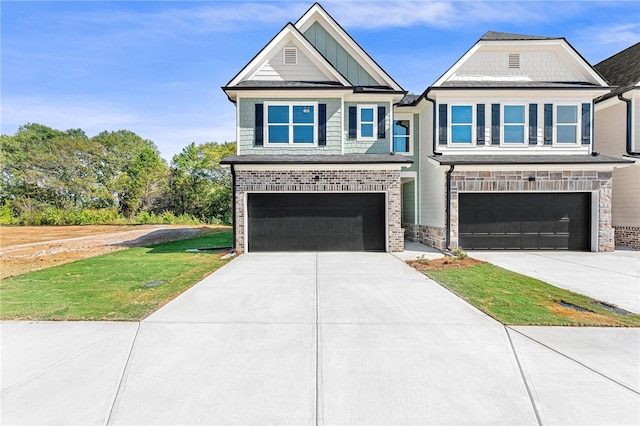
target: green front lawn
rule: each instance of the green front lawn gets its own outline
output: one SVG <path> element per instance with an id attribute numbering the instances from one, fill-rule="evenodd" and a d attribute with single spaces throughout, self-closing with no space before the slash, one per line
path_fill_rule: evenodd
<path id="1" fill-rule="evenodd" d="M 425 270 L 424 273 L 492 317 L 504 324 L 513 325 L 560 325 L 583 326 L 640 326 L 640 315 L 618 315 L 595 305 L 596 300 L 558 288 L 544 282 L 500 268 L 488 263 L 481 263 L 467 268 L 459 269 Z M 567 302 L 593 312 L 581 312 L 559 305 L 558 301 Z"/>
<path id="2" fill-rule="evenodd" d="M 186 253 L 186 249 L 231 245 L 232 231 L 225 231 L 189 239 L 164 243 L 146 247 L 132 248 L 2 280 L 0 284 L 0 318 L 4 320 L 141 320 L 226 263 L 218 252 Z M 157 286 L 144 286 L 156 282 Z"/>

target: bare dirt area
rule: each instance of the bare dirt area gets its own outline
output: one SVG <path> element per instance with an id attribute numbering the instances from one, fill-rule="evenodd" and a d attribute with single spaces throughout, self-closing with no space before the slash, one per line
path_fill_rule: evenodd
<path id="1" fill-rule="evenodd" d="M 175 225 L 153 225 L 131 226 L 90 225 L 86 226 L 44 226 L 0 227 L 0 279 L 79 260 L 131 247 L 136 247 L 192 237 L 200 233 L 206 227 Z"/>
<path id="2" fill-rule="evenodd" d="M 446 256 L 438 259 L 428 260 L 413 260 L 405 262 L 419 271 L 435 271 L 447 269 L 464 269 L 484 262 L 468 257 L 461 259 L 454 257 L 448 257 Z"/>

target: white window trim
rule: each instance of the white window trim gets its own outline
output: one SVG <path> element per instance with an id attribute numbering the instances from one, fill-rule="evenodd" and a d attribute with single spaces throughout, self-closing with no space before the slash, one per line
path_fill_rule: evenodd
<path id="1" fill-rule="evenodd" d="M 303 102 L 271 101 L 263 103 L 263 138 L 265 147 L 318 147 L 318 102 L 311 101 L 309 102 Z M 293 127 L 294 125 L 292 116 L 293 106 L 314 106 L 313 143 L 293 143 Z M 268 106 L 289 106 L 289 143 L 270 143 L 269 140 Z M 284 126 L 284 124 L 279 125 Z"/>
<path id="2" fill-rule="evenodd" d="M 396 152 L 396 154 L 411 156 L 413 155 L 414 148 L 414 131 L 413 114 L 397 114 L 393 117 L 392 124 L 392 132 L 390 144 L 390 151 L 393 152 L 394 150 L 394 141 L 395 135 L 393 132 L 395 128 L 395 121 L 400 120 L 409 120 L 409 128 L 408 145 L 409 149 L 408 152 Z"/>
<path id="3" fill-rule="evenodd" d="M 528 104 L 524 103 L 505 103 L 500 105 L 501 107 L 500 146 L 509 147 L 528 147 L 528 137 L 529 133 L 528 131 L 529 125 L 528 108 Z M 524 111 L 524 122 L 522 125 L 524 126 L 523 133 L 523 142 L 505 142 L 505 126 L 510 125 L 521 125 L 517 123 L 505 123 L 505 107 L 509 106 L 519 106 L 523 107 Z"/>
<path id="4" fill-rule="evenodd" d="M 460 147 L 465 148 L 476 145 L 477 137 L 476 127 L 477 105 L 476 103 L 470 103 L 460 102 L 458 103 L 452 103 L 448 104 L 447 109 L 447 147 L 454 147 L 452 148 Z M 471 106 L 472 110 L 471 135 L 471 143 L 455 142 L 452 141 L 452 108 L 459 106 Z"/>
<path id="5" fill-rule="evenodd" d="M 553 103 L 553 135 L 552 146 L 557 147 L 581 147 L 581 136 L 582 122 L 581 124 L 582 114 L 581 103 L 565 102 L 567 103 Z M 576 140 L 574 143 L 560 142 L 557 141 L 557 131 L 558 127 L 557 118 L 558 117 L 557 108 L 560 106 L 572 106 L 576 108 L 576 112 L 577 120 L 575 124 L 576 128 Z M 570 124 L 564 123 L 559 126 L 569 126 Z"/>
<path id="6" fill-rule="evenodd" d="M 368 141 L 372 141 L 377 140 L 377 114 L 378 104 L 358 104 L 357 107 L 357 140 Z M 363 137 L 361 133 L 361 124 L 367 124 L 370 122 L 361 122 L 361 109 L 373 109 L 373 133 L 372 137 Z"/>

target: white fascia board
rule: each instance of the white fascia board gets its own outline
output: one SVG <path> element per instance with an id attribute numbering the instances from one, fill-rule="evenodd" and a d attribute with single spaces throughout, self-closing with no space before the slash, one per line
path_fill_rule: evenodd
<path id="1" fill-rule="evenodd" d="M 502 101 L 511 99 L 516 100 L 527 100 L 532 101 L 536 99 L 543 101 L 555 100 L 556 99 L 564 101 L 576 100 L 577 101 L 592 100 L 610 92 L 610 88 L 591 88 L 587 89 L 559 88 L 550 88 L 546 89 L 536 88 L 488 88 L 484 89 L 470 88 L 434 88 L 430 91 L 429 96 L 440 101 L 475 101 L 488 103 L 488 100 Z"/>
<path id="2" fill-rule="evenodd" d="M 265 63 L 275 52 L 283 47 L 290 42 L 296 44 L 318 69 L 332 81 L 336 81 L 346 86 L 352 85 L 325 59 L 309 41 L 300 34 L 293 24 L 289 23 L 270 41 L 252 61 L 248 63 L 236 77 L 230 82 L 228 86 L 232 87 L 245 80 L 251 79 L 261 68 Z"/>
<path id="3" fill-rule="evenodd" d="M 345 102 L 390 102 L 395 103 L 400 101 L 404 96 L 402 93 L 378 93 L 374 92 L 364 93 L 354 93 L 352 90 L 345 98 Z"/>
<path id="4" fill-rule="evenodd" d="M 355 60 L 372 76 L 380 83 L 387 85 L 395 90 L 402 91 L 403 89 L 364 51 L 345 30 L 341 28 L 333 18 L 318 4 L 314 4 L 296 23 L 295 25 L 302 34 L 314 23 L 318 22 Z"/>
<path id="5" fill-rule="evenodd" d="M 238 171 L 290 171 L 294 170 L 299 171 L 307 170 L 316 171 L 332 171 L 355 170 L 361 171 L 370 170 L 388 170 L 399 171 L 404 167 L 408 167 L 412 164 L 396 163 L 351 164 L 346 163 L 344 164 L 289 164 L 238 164 L 234 165 L 234 169 Z"/>
<path id="6" fill-rule="evenodd" d="M 230 98 L 235 99 L 240 93 L 243 98 L 297 98 L 302 99 L 325 98 L 341 98 L 347 94 L 352 93 L 352 89 L 313 89 L 297 88 L 295 89 L 255 89 L 247 90 L 243 89 L 239 90 L 228 89 L 225 91 Z"/>
<path id="7" fill-rule="evenodd" d="M 455 171 L 530 171 L 532 172 L 541 171 L 612 171 L 616 168 L 626 166 L 626 164 L 495 164 L 491 165 L 455 165 Z M 444 168 L 448 169 L 450 165 L 440 165 Z M 542 191 L 545 192 L 556 192 L 554 191 Z"/>
<path id="8" fill-rule="evenodd" d="M 448 70 L 431 86 L 435 88 L 439 86 L 450 78 L 468 59 L 480 49 L 480 43 L 477 43 L 469 50 Z"/>

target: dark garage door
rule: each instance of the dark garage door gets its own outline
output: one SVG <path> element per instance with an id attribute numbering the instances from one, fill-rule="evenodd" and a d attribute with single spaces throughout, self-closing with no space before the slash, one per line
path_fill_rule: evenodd
<path id="1" fill-rule="evenodd" d="M 589 193 L 494 193 L 474 194 L 459 194 L 459 245 L 465 249 L 545 249 L 590 250 L 591 199 Z"/>
<path id="2" fill-rule="evenodd" d="M 248 195 L 248 251 L 385 251 L 385 195 L 381 193 L 257 193 Z"/>

